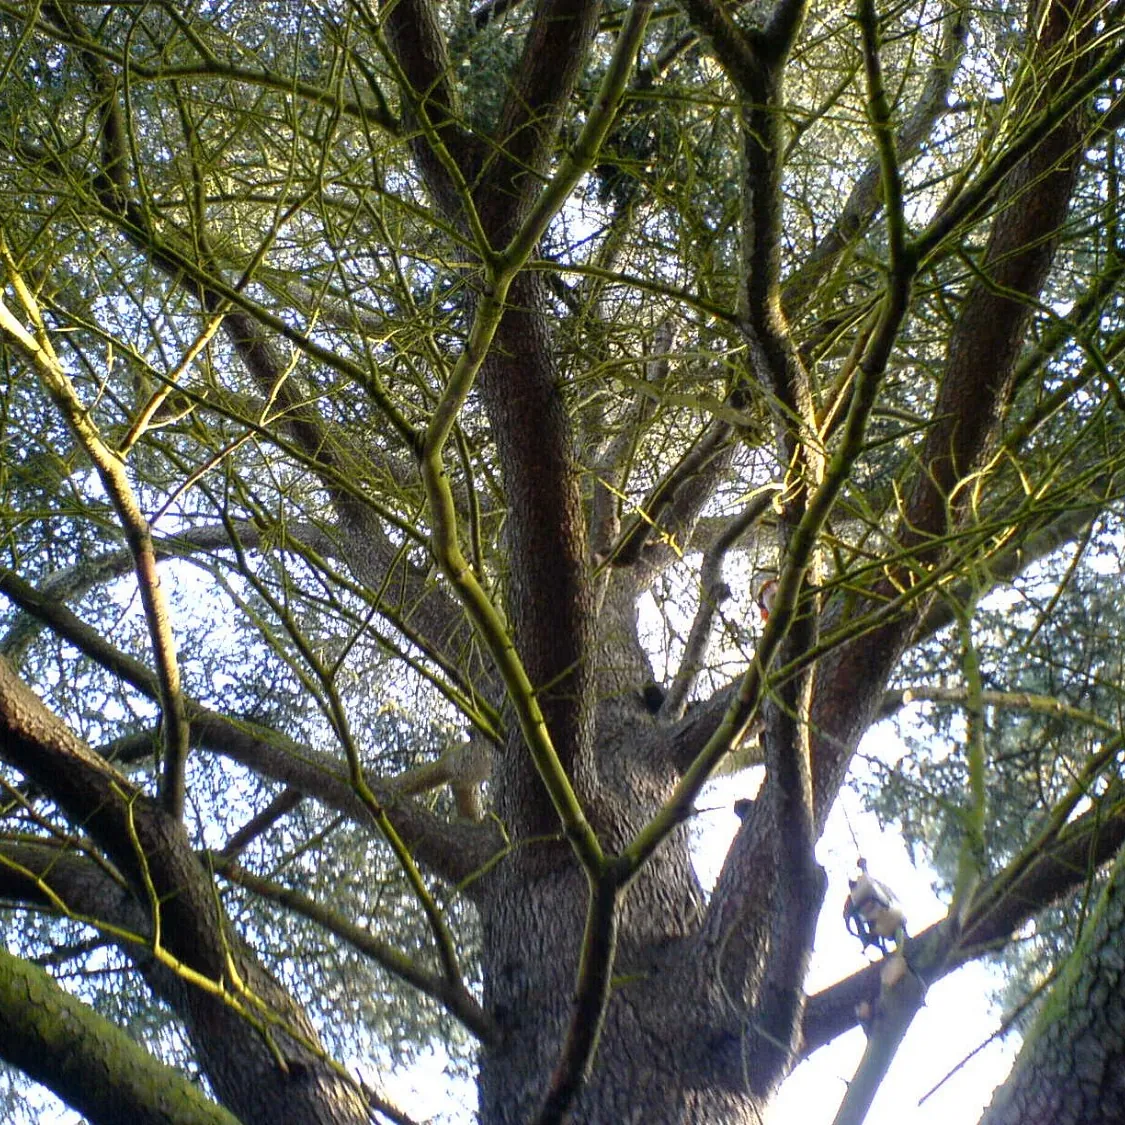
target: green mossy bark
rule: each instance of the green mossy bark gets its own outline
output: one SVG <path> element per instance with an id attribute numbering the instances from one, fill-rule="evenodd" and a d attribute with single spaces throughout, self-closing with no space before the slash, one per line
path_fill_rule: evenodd
<path id="1" fill-rule="evenodd" d="M 155 1059 L 125 1033 L 59 987 L 45 971 L 0 949 L 0 1057 L 53 1090 L 57 1095 L 97 1125 L 240 1125 L 234 1116 L 210 1100 L 184 1076 Z"/>

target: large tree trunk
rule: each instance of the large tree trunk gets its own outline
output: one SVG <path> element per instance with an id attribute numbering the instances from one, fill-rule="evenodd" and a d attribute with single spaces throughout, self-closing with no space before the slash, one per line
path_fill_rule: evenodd
<path id="1" fill-rule="evenodd" d="M 1065 968 L 1051 990 L 1029 1034 L 1009 1079 L 999 1089 L 979 1125 L 1108 1125 L 1125 1122 L 1125 850 L 1118 857 L 1095 910 Z"/>
<path id="2" fill-rule="evenodd" d="M 621 908 L 613 987 L 591 1077 L 577 1099 L 570 1121 L 585 1123 L 642 1122 L 677 1125 L 690 1121 L 752 1122 L 765 1103 L 747 1088 L 739 1016 L 723 999 L 718 979 L 703 981 L 685 968 L 694 947 L 703 902 L 690 864 L 686 829 L 666 843 L 629 889 Z M 531 864 L 512 863 L 498 874 L 484 907 L 485 1001 L 505 1031 L 502 1045 L 481 1055 L 480 1118 L 485 1125 L 520 1125 L 535 1120 L 548 1091 L 570 1018 L 587 895 L 587 881 L 563 844 L 532 846 L 551 853 L 551 870 L 544 871 L 542 854 Z M 726 1021 L 714 1017 L 726 1008 Z"/>
<path id="3" fill-rule="evenodd" d="M 938 574 L 968 516 L 966 484 L 982 467 L 1013 399 L 1017 361 L 1068 213 L 1085 136 L 1083 118 L 1063 96 L 1089 65 L 1081 52 L 1090 0 L 1042 0 L 1028 50 L 1041 88 L 1027 110 L 1069 107 L 1011 163 L 993 157 L 986 187 L 952 197 L 911 249 L 892 256 L 884 310 L 856 355 L 853 390 L 832 405 L 848 421 L 822 429 L 808 372 L 781 310 L 783 67 L 804 13 L 803 0 L 780 0 L 753 36 L 713 0 L 683 4 L 739 99 L 744 153 L 739 328 L 748 358 L 732 377 L 731 414 L 757 385 L 774 408 L 775 466 L 788 483 L 779 495 L 778 601 L 741 678 L 686 715 L 644 699 L 651 668 L 637 631 L 636 599 L 670 556 L 650 540 L 651 513 L 623 538 L 612 462 L 593 486 L 581 466 L 554 322 L 553 296 L 528 243 L 520 256 L 506 249 L 573 150 L 555 145 L 602 15 L 595 0 L 540 0 L 492 130 L 461 113 L 443 21 L 430 0 L 396 0 L 380 25 L 395 52 L 415 162 L 447 222 L 465 237 L 456 265 L 465 284 L 469 345 L 441 370 L 467 371 L 463 396 L 442 398 L 430 424 L 411 421 L 387 470 L 414 455 L 422 463 L 434 560 L 449 582 L 439 596 L 427 587 L 423 532 L 410 542 L 420 564 L 338 478 L 349 466 L 294 375 L 249 314 L 228 314 L 228 339 L 265 398 L 279 394 L 294 442 L 320 471 L 354 571 L 378 588 L 393 566 L 425 607 L 415 623 L 440 654 L 474 622 L 489 663 L 486 688 L 508 693 L 486 824 L 445 826 L 438 848 L 430 814 L 395 803 L 393 787 L 377 783 L 303 751 L 278 772 L 246 729 L 225 729 L 200 708 L 189 709 L 196 738 L 223 741 L 222 752 L 362 820 L 393 825 L 419 862 L 450 884 L 464 883 L 481 916 L 483 993 L 480 1113 L 483 1125 L 570 1120 L 585 1123 L 758 1122 L 800 1046 L 805 968 L 824 886 L 812 850 L 895 666 L 926 609 L 917 598 L 829 652 L 819 642 L 852 615 L 876 614 L 923 571 Z M 0 660 L 0 756 L 43 789 L 121 870 L 150 957 L 132 950 L 152 986 L 182 1017 L 217 1096 L 247 1124 L 348 1125 L 368 1118 L 362 1094 L 321 1052 L 310 1022 L 233 930 L 180 821 L 149 800 L 50 715 Z M 976 285 L 966 289 L 898 531 L 878 580 L 862 569 L 845 602 L 820 573 L 823 527 L 866 438 L 865 425 L 905 316 L 913 273 L 958 225 L 975 223 L 995 194 L 1000 200 Z M 1125 1036 L 1122 861 L 1012 1081 L 985 1122 L 1122 1120 L 1119 1069 Z M 490 445 L 488 467 L 502 478 L 504 533 L 493 559 L 464 565 L 443 452 L 442 417 L 463 411 L 473 379 Z M 767 778 L 744 820 L 709 902 L 690 865 L 688 818 L 706 777 L 762 718 Z M 693 526 L 731 461 L 736 424 L 720 414 L 652 493 L 662 535 L 689 551 Z M 182 273 L 128 201 L 116 80 L 97 52 L 79 51 L 92 80 L 102 150 L 98 203 L 169 278 Z M 600 950 L 610 987 L 575 1002 L 592 902 L 609 887 L 617 913 Z M 87 35 L 67 4 L 45 6 L 72 51 Z M 102 660 L 150 698 L 148 671 Z M 580 1017 L 598 1049 L 566 1056 Z M 201 307 L 212 312 L 226 300 L 217 284 L 201 283 Z M 839 1001 L 833 1027 L 855 1021 L 852 997 Z M 719 600 L 721 555 L 701 597 Z M 444 983 L 468 997 L 451 954 Z M 468 613 L 446 628 L 456 592 Z M 955 931 L 936 962 L 957 956 Z M 590 1075 L 581 1087 L 559 1062 Z M 381 438 L 365 434 L 374 463 Z"/>

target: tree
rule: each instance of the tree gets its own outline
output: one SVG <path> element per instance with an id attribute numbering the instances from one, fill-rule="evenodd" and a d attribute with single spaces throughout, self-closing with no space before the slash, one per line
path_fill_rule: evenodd
<path id="1" fill-rule="evenodd" d="M 81 998 L 105 1009 L 104 970 L 135 1000 L 117 1015 L 176 1034 L 220 1105 L 244 1123 L 405 1120 L 341 1060 L 384 1059 L 404 1037 L 473 1037 L 482 1122 L 755 1121 L 796 1059 L 873 1013 L 868 1051 L 838 1120 L 860 1121 L 923 990 L 1096 876 L 1125 838 L 1117 694 L 1105 669 L 1106 638 L 1067 630 L 1068 598 L 1120 536 L 1122 264 L 1118 219 L 1125 11 L 1118 0 L 844 5 L 484 0 L 484 4 L 84 3 L 2 4 L 4 564 L 0 587 L 10 606 L 0 663 L 0 745 L 6 797 L 0 875 L 25 957 L 77 965 Z M 878 798 L 922 840 L 941 819 L 953 830 L 948 919 L 907 944 L 908 973 L 896 984 L 874 967 L 809 998 L 804 974 L 826 886 L 813 851 L 868 726 L 912 699 L 930 700 L 962 743 L 943 780 L 932 746 L 918 751 L 930 804 L 888 782 Z M 705 896 L 690 863 L 691 813 L 709 776 L 756 761 L 765 769 L 713 892 Z M 59 1027 L 85 1046 L 101 1026 L 52 998 L 48 1021 L 5 1003 L 0 1052 L 64 1095 L 70 1090 Z M 1051 588 L 1041 615 L 999 615 L 987 596 L 1007 582 Z M 148 1120 L 190 1120 L 196 1103 L 162 1082 L 154 1059 Z M 1032 778 L 1016 758 L 1036 740 L 1054 765 Z M 777 575 L 767 621 L 752 606 L 763 574 Z M 110 1104 L 82 1105 L 93 1121 L 118 1120 Z"/>

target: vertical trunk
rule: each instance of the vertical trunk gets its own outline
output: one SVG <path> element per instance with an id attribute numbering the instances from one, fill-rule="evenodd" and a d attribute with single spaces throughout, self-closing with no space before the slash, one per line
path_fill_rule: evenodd
<path id="1" fill-rule="evenodd" d="M 747 1089 L 744 1029 L 718 976 L 701 980 L 695 953 L 705 904 L 690 859 L 687 825 L 677 830 L 631 883 L 621 903 L 613 990 L 588 1083 L 579 1096 L 569 1120 L 576 1123 L 647 1122 L 683 1125 L 690 1122 L 754 1123 L 765 1104 Z M 527 842 L 493 874 L 482 903 L 485 1006 L 502 1029 L 503 1043 L 481 1054 L 480 1117 L 483 1125 L 523 1125 L 537 1118 L 567 1031 L 586 910 L 587 882 L 565 842 Z M 591 813 L 603 841 L 611 850 L 624 844 L 668 795 L 669 779 L 644 766 L 643 739 L 651 736 L 651 719 L 637 701 L 631 723 L 623 705 L 605 707 L 597 740 L 601 789 Z"/>
<path id="2" fill-rule="evenodd" d="M 765 1105 L 746 1088 L 739 1021 L 717 1024 L 712 1015 L 725 1007 L 717 981 L 706 995 L 682 968 L 684 944 L 700 905 L 688 855 L 686 831 L 681 831 L 658 855 L 629 890 L 623 906 L 613 992 L 588 1083 L 578 1097 L 569 1120 L 576 1125 L 641 1122 L 659 1125 L 718 1122 L 728 1125 L 757 1122 Z M 482 1054 L 479 1089 L 481 1125 L 523 1125 L 536 1120 L 566 1033 L 585 912 L 586 880 L 560 845 L 546 845 L 557 849 L 559 862 L 553 873 L 527 880 L 518 860 L 500 877 L 484 913 L 485 1003 L 504 1031 L 503 1045 Z"/>
<path id="3" fill-rule="evenodd" d="M 593 615 L 581 491 L 574 458 L 573 435 L 556 360 L 544 284 L 538 274 L 527 273 L 515 280 L 493 349 L 482 367 L 480 389 L 495 437 L 509 511 L 505 530 L 508 559 L 504 605 L 523 667 L 538 690 L 538 699 L 558 757 L 585 797 L 595 786 L 589 775 L 592 686 L 591 650 Z M 557 818 L 518 732 L 513 730 L 513 741 L 497 767 L 495 791 L 498 815 L 513 829 L 539 835 L 557 830 Z"/>
<path id="4" fill-rule="evenodd" d="M 1055 984 L 1024 1045 L 1009 1079 L 999 1089 L 979 1125 L 1088 1125 L 1125 1122 L 1125 851 L 1118 855 L 1108 883 L 1066 967 Z"/>

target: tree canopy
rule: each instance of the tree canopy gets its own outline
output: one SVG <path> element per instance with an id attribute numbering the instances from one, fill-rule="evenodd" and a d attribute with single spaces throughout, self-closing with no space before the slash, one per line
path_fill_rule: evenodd
<path id="1" fill-rule="evenodd" d="M 477 1081 L 481 1122 L 756 1122 L 796 1061 L 863 1021 L 869 1045 L 836 1122 L 860 1122 L 926 989 L 969 960 L 1001 951 L 1025 990 L 1060 976 L 988 1121 L 1085 1121 L 1119 1103 L 1122 792 L 1122 474 L 1125 467 L 1121 197 L 1125 8 L 1120 0 L 617 2 L 574 0 L 118 3 L 0 1 L 0 883 L 11 952 L 0 957 L 0 1055 L 96 1122 L 409 1122 L 381 1081 L 433 1042 Z M 814 849 L 843 790 L 858 790 L 940 874 L 949 915 L 864 971 L 810 997 L 804 983 L 826 881 Z M 690 860 L 693 816 L 709 778 L 756 765 L 715 887 L 702 888 Z M 899 715 L 908 751 L 894 768 L 856 758 L 865 731 Z"/>

